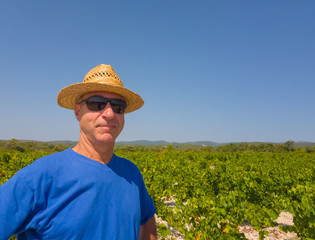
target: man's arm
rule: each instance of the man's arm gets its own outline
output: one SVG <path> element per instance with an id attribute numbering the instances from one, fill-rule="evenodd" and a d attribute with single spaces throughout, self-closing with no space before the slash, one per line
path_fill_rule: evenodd
<path id="1" fill-rule="evenodd" d="M 11 235 L 14 235 L 18 229 L 21 231 L 25 230 L 21 227 L 24 222 L 26 226 L 26 219 L 31 220 L 28 218 L 32 213 L 32 208 L 34 205 L 34 193 L 24 181 L 21 177 L 20 172 L 15 175 L 5 183 L 0 186 L 0 240 L 9 239 Z"/>
<path id="2" fill-rule="evenodd" d="M 155 220 L 154 216 L 148 220 L 144 225 L 140 227 L 140 240 L 156 240 L 157 233 L 156 229 Z"/>

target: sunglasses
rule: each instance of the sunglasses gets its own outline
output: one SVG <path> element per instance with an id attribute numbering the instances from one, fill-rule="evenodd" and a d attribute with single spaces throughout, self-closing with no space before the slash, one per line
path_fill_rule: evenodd
<path id="1" fill-rule="evenodd" d="M 80 104 L 85 103 L 90 111 L 100 111 L 104 109 L 109 102 L 114 113 L 121 114 L 123 114 L 124 113 L 127 106 L 127 103 L 124 101 L 120 99 L 110 98 L 106 98 L 102 96 L 96 95 L 87 98 L 79 103 Z"/>

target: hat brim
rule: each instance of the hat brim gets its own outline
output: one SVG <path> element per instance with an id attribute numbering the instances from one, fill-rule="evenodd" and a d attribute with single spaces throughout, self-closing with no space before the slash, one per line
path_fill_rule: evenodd
<path id="1" fill-rule="evenodd" d="M 127 109 L 126 107 L 125 113 L 129 113 L 134 111 L 142 107 L 144 103 L 143 99 L 137 94 L 130 90 L 129 89 L 115 86 L 107 85 L 103 83 L 90 82 L 88 83 L 79 83 L 70 85 L 62 89 L 59 93 L 57 97 L 57 101 L 60 106 L 69 109 L 74 109 L 75 104 L 76 104 L 81 96 L 87 93 L 91 92 L 95 92 L 102 91 L 115 93 L 121 95 L 125 100 L 127 104 Z"/>

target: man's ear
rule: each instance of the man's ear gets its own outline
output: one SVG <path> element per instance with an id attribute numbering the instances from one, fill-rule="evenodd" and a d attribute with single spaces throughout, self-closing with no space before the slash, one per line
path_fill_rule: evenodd
<path id="1" fill-rule="evenodd" d="M 80 115 L 80 104 L 75 104 L 74 109 L 74 113 L 76 117 L 76 118 L 79 122 L 81 118 Z"/>

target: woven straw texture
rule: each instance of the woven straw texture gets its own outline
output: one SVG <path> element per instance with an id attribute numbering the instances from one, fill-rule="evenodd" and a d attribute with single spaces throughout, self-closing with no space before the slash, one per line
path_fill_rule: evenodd
<path id="1" fill-rule="evenodd" d="M 70 85 L 62 89 L 59 93 L 57 97 L 57 101 L 60 106 L 69 109 L 74 109 L 74 105 L 78 102 L 79 98 L 86 93 L 93 92 L 101 91 L 105 91 L 115 93 L 121 95 L 126 100 L 127 106 L 125 113 L 129 113 L 138 109 L 142 107 L 144 103 L 142 98 L 137 94 L 130 90 L 124 87 L 122 82 L 114 70 L 110 65 L 101 64 L 89 71 L 85 77 L 82 83 L 78 83 Z"/>

